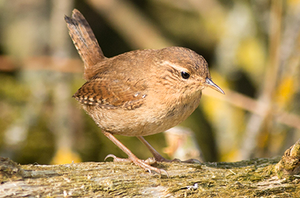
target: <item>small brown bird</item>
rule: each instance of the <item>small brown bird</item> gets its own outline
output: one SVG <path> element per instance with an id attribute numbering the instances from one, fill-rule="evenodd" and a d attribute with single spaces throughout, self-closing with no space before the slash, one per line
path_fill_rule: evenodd
<path id="1" fill-rule="evenodd" d="M 82 14 L 78 10 L 74 9 L 71 17 L 64 16 L 69 32 L 74 44 L 84 63 L 84 78 L 88 81 L 72 96 L 82 104 L 84 110 L 90 115 L 101 129 L 102 133 L 128 155 L 128 159 L 124 159 L 118 158 L 113 155 L 108 155 L 108 157 L 113 157 L 115 161 L 130 161 L 144 169 L 150 172 L 153 171 L 160 173 L 164 170 L 151 166 L 148 161 L 138 159 L 133 153 L 114 137 L 114 134 L 129 136 L 135 136 L 143 142 L 152 153 L 156 161 L 170 161 L 163 158 L 142 136 L 145 136 L 162 132 L 178 124 L 187 118 L 198 106 L 201 97 L 202 91 L 205 87 L 210 87 L 224 94 L 221 88 L 216 85 L 211 79 L 207 63 L 204 58 L 193 51 L 189 49 L 181 47 L 169 47 L 161 49 L 151 49 L 131 51 L 111 58 L 106 58 L 103 53 L 88 23 Z"/>

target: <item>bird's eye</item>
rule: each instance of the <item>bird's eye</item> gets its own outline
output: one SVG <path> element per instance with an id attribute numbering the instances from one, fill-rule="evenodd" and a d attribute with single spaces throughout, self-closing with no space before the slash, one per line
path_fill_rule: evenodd
<path id="1" fill-rule="evenodd" d="M 182 70 L 181 75 L 183 79 L 188 79 L 190 76 L 190 74 L 184 71 L 183 72 Z"/>

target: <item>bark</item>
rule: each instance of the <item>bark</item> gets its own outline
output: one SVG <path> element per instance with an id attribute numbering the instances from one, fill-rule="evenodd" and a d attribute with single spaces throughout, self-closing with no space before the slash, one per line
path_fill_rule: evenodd
<path id="1" fill-rule="evenodd" d="M 0 158 L 0 197 L 100 197 L 234 197 L 297 197 L 300 193 L 300 181 L 296 174 L 299 174 L 300 143 L 299 141 L 287 151 L 278 164 L 280 157 L 267 159 L 263 158 L 230 163 L 223 162 L 194 164 L 190 163 L 159 163 L 155 165 L 168 171 L 169 176 L 146 172 L 134 165 L 129 163 L 99 162 L 93 162 L 77 163 L 61 165 L 39 165 L 35 164 L 27 165 L 20 165 L 6 158 Z M 287 156 L 292 156 L 294 169 L 290 163 L 284 163 L 289 157 Z M 289 164 L 288 169 L 298 170 L 293 172 L 285 170 L 284 164 Z"/>

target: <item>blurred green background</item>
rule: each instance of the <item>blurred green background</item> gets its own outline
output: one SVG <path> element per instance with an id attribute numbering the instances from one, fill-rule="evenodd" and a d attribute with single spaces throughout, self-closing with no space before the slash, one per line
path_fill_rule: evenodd
<path id="1" fill-rule="evenodd" d="M 77 102 L 71 97 L 84 82 L 82 77 L 83 65 L 69 37 L 64 20 L 64 15 L 70 16 L 74 8 L 80 10 L 90 24 L 105 55 L 111 57 L 130 50 L 150 48 L 161 48 L 173 45 L 187 47 L 204 56 L 208 62 L 213 80 L 227 92 L 225 96 L 210 90 L 205 90 L 198 109 L 181 125 L 190 129 L 194 132 L 193 138 L 198 144 L 206 161 L 233 161 L 258 157 L 271 157 L 283 154 L 285 150 L 300 138 L 300 90 L 299 86 L 300 40 L 300 0 L 250 0 L 246 1 L 220 0 L 199 1 L 195 0 L 81 0 L 0 0 L 0 156 L 9 157 L 20 164 L 35 163 L 43 164 L 88 161 L 102 161 L 106 155 L 111 153 L 123 158 L 127 156 L 102 135 L 99 129 L 90 117 L 86 115 Z M 145 147 L 136 138 L 116 136 L 140 158 L 147 158 L 151 156 Z M 166 152 L 166 147 L 171 148 L 164 133 L 145 137 L 156 149 L 166 157 L 172 158 L 172 152 Z"/>

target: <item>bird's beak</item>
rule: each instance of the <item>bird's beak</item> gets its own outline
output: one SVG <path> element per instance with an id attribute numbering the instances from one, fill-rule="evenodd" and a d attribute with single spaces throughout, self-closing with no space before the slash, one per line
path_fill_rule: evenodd
<path id="1" fill-rule="evenodd" d="M 206 78 L 206 85 L 211 88 L 223 94 L 225 94 L 225 92 L 217 85 L 210 79 L 208 78 Z"/>

